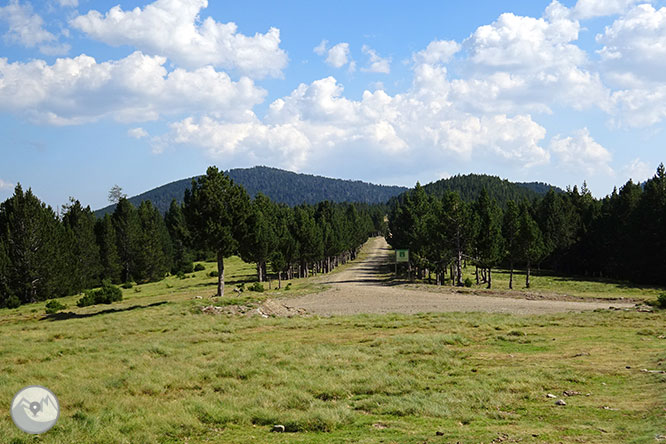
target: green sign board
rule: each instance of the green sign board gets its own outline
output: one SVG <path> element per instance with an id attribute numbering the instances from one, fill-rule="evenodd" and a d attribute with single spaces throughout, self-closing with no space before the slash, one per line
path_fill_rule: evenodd
<path id="1" fill-rule="evenodd" d="M 396 250 L 396 262 L 409 262 L 409 250 L 405 249 L 403 250 Z"/>

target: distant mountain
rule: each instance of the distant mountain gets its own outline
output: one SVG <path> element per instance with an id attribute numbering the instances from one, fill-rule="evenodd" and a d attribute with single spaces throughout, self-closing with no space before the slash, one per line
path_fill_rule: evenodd
<path id="1" fill-rule="evenodd" d="M 275 201 L 293 206 L 304 203 L 313 204 L 326 200 L 341 202 L 384 203 L 408 189 L 404 187 L 377 185 L 360 181 L 336 179 L 306 174 L 301 174 L 264 166 L 257 166 L 252 168 L 232 169 L 226 172 L 235 182 L 245 187 L 249 194 L 254 197 L 259 191 Z M 130 198 L 130 202 L 137 206 L 144 200 L 150 200 L 163 214 L 169 207 L 173 198 L 182 203 L 185 190 L 191 186 L 192 177 L 167 184 Z M 114 211 L 115 205 L 111 205 L 94 212 L 99 217 Z"/>
<path id="2" fill-rule="evenodd" d="M 458 192 L 463 200 L 469 202 L 476 200 L 483 188 L 486 188 L 491 198 L 494 198 L 501 206 L 505 205 L 507 201 L 512 200 L 518 202 L 524 199 L 533 200 L 544 195 L 551 189 L 559 193 L 564 192 L 560 188 L 544 183 L 539 182 L 521 183 L 511 182 L 496 176 L 473 174 L 466 175 L 458 175 L 427 184 L 423 186 L 424 190 L 429 194 L 439 196 L 443 196 L 447 192 L 451 191 Z"/>

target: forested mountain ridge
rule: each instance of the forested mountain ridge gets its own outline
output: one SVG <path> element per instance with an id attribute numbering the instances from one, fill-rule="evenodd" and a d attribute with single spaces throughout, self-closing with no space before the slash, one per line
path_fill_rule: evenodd
<path id="1" fill-rule="evenodd" d="M 509 200 L 519 202 L 525 199 L 529 201 L 542 197 L 551 189 L 557 193 L 564 192 L 560 188 L 541 182 L 522 183 L 509 181 L 496 176 L 475 174 L 454 176 L 424 185 L 423 188 L 426 194 L 442 198 L 448 191 L 457 192 L 464 202 L 471 202 L 476 200 L 480 195 L 483 189 L 487 191 L 490 198 L 496 200 L 503 208 Z"/>
<path id="2" fill-rule="evenodd" d="M 251 197 L 260 192 L 274 201 L 292 206 L 299 205 L 303 203 L 314 204 L 327 200 L 332 202 L 385 203 L 391 198 L 407 190 L 406 187 L 378 185 L 365 182 L 330 178 L 306 174 L 302 174 L 264 166 L 257 166 L 250 168 L 244 168 L 232 169 L 226 172 L 234 182 L 243 186 Z M 143 200 L 149 200 L 163 214 L 168 210 L 172 200 L 176 199 L 179 203 L 183 201 L 184 191 L 191 187 L 192 178 L 187 178 L 158 187 L 128 199 L 133 205 L 138 206 Z M 94 212 L 97 217 L 102 217 L 106 214 L 114 211 L 115 205 L 111 205 Z"/>

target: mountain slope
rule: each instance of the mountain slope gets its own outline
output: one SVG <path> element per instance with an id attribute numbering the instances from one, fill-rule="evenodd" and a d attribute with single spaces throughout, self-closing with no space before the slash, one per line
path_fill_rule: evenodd
<path id="1" fill-rule="evenodd" d="M 236 183 L 243 185 L 250 195 L 254 196 L 259 192 L 268 196 L 271 200 L 292 206 L 304 203 L 314 204 L 325 200 L 342 202 L 384 203 L 394 196 L 406 191 L 406 187 L 377 185 L 360 181 L 343 180 L 305 174 L 301 174 L 264 166 L 257 166 L 252 168 L 232 169 L 226 172 Z M 144 200 L 149 200 L 163 213 L 167 210 L 172 200 L 182 201 L 185 190 L 191 186 L 192 177 L 167 184 L 130 198 L 130 202 L 137 206 Z M 99 217 L 113 211 L 115 206 L 111 205 L 94 212 Z"/>

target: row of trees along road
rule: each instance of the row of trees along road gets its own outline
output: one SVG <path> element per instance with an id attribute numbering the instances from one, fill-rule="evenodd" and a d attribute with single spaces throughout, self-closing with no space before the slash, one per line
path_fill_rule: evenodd
<path id="1" fill-rule="evenodd" d="M 115 283 L 136 282 L 142 283 L 163 279 L 167 274 L 187 273 L 193 271 L 193 261 L 216 257 L 219 269 L 218 294 L 223 294 L 224 272 L 224 258 L 237 253 L 246 261 L 257 263 L 258 280 L 265 281 L 269 268 L 279 279 L 329 271 L 339 264 L 353 258 L 370 234 L 382 232 L 384 208 L 379 206 L 321 203 L 315 206 L 303 205 L 293 208 L 271 202 L 267 197 L 259 195 L 252 201 L 243 189 L 214 167 L 193 183 L 183 206 L 173 202 L 164 216 L 148 201 L 142 202 L 138 208 L 131 204 L 117 187 L 111 190 L 110 200 L 117 204 L 114 212 L 96 220 L 89 207 L 83 207 L 79 201 L 71 199 L 59 214 L 43 203 L 29 190 L 25 192 L 19 183 L 15 189 L 14 195 L 0 205 L 0 307 L 15 307 L 21 304 L 74 294 L 100 285 L 105 278 Z"/>
<path id="2" fill-rule="evenodd" d="M 529 289 L 531 270 L 536 266 L 571 275 L 590 276 L 624 279 L 639 283 L 666 284 L 666 262 L 662 259 L 666 246 L 666 173 L 662 163 L 653 177 L 642 184 L 635 184 L 630 180 L 624 186 L 602 199 L 594 199 L 584 183 L 580 193 L 575 186 L 563 193 L 550 190 L 543 198 L 518 202 L 511 200 L 503 202 L 504 209 L 483 190 L 475 201 L 465 203 L 455 191 L 429 196 L 419 184 L 395 201 L 389 213 L 389 232 L 386 239 L 395 249 L 410 249 L 410 264 L 419 278 L 434 271 L 439 284 L 447 275 L 453 284 L 462 285 L 462 268 L 465 263 L 475 265 L 477 285 L 482 281 L 491 289 L 493 268 L 502 265 L 510 270 L 509 288 L 513 288 L 513 269 L 518 265 L 526 267 L 526 285 Z"/>

